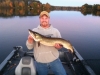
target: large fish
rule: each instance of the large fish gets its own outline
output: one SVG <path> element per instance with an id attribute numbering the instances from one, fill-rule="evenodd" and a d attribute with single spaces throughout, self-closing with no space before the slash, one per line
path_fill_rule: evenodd
<path id="1" fill-rule="evenodd" d="M 55 46 L 56 43 L 59 43 L 60 44 L 65 48 L 71 51 L 71 53 L 74 53 L 74 51 L 73 47 L 70 42 L 64 39 L 60 38 L 56 38 L 46 37 L 36 32 L 29 29 L 29 33 L 33 38 L 34 40 L 44 45 L 51 46 Z"/>

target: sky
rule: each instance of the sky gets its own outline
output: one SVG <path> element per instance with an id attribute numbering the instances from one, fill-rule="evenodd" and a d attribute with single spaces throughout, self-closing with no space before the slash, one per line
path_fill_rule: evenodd
<path id="1" fill-rule="evenodd" d="M 39 0 L 41 3 L 46 4 L 44 3 L 49 3 L 50 5 L 59 6 L 81 6 L 87 3 L 88 4 L 92 5 L 96 4 L 100 4 L 100 0 Z"/>

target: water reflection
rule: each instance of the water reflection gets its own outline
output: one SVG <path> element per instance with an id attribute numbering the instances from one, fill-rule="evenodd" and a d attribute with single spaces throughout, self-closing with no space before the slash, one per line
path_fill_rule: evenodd
<path id="1" fill-rule="evenodd" d="M 5 18 L 9 17 L 20 16 L 34 16 L 39 15 L 42 10 L 36 9 L 38 10 L 30 9 L 0 9 L 0 17 L 5 17 Z M 88 10 L 80 10 L 80 12 L 84 15 L 91 15 L 92 14 L 94 16 L 100 16 L 100 11 L 96 11 Z M 49 10 L 45 10 L 49 12 L 51 11 Z M 68 11 L 70 11 L 69 9 Z M 71 11 L 73 11 L 72 9 Z M 67 10 L 66 9 L 66 11 L 67 11 Z"/>
<path id="2" fill-rule="evenodd" d="M 34 16 L 39 15 L 41 11 L 39 10 L 34 10 L 36 11 L 29 9 L 31 10 L 27 9 L 29 10 L 21 9 L 0 9 L 0 17 L 7 17 L 20 16 Z"/>
<path id="3" fill-rule="evenodd" d="M 84 15 L 91 15 L 92 14 L 94 16 L 100 16 L 100 11 L 87 10 L 81 10 L 81 13 Z"/>

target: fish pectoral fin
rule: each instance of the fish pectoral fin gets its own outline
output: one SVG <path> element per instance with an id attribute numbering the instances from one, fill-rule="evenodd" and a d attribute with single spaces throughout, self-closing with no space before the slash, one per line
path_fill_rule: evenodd
<path id="1" fill-rule="evenodd" d="M 40 46 L 40 42 L 38 42 L 38 48 Z"/>
<path id="2" fill-rule="evenodd" d="M 64 47 L 62 46 L 64 45 L 60 44 L 61 47 Z"/>
<path id="3" fill-rule="evenodd" d="M 67 49 L 69 52 L 73 54 L 73 51 L 69 49 Z"/>
<path id="4" fill-rule="evenodd" d="M 73 48 L 73 51 L 69 49 L 68 49 L 71 54 L 75 55 L 75 52 Z"/>

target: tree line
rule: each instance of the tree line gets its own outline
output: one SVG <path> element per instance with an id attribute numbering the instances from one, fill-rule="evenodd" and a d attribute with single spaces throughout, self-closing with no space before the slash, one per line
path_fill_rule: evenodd
<path id="1" fill-rule="evenodd" d="M 0 8 L 12 8 L 17 9 L 15 8 L 20 9 L 39 9 L 42 10 L 40 9 L 47 10 L 51 8 L 49 7 L 51 7 L 49 3 L 43 4 L 39 1 L 33 0 L 0 0 Z"/>
<path id="2" fill-rule="evenodd" d="M 49 12 L 55 10 L 72 10 L 79 11 L 83 14 L 85 15 L 90 14 L 96 15 L 100 16 L 100 5 L 98 4 L 91 5 L 87 4 L 85 4 L 80 7 L 74 7 L 60 6 L 53 6 L 48 3 L 44 4 L 43 5 L 40 1 L 34 0 L 0 0 L 0 13 L 1 17 L 3 14 L 2 14 L 3 12 L 5 16 L 6 14 L 9 15 L 9 16 L 14 14 L 15 15 L 36 15 L 40 14 L 41 11 L 45 10 Z"/>
<path id="3" fill-rule="evenodd" d="M 100 9 L 100 4 L 88 5 L 90 4 L 84 4 L 83 6 L 82 4 L 82 8 L 81 6 L 82 10 L 94 10 L 99 11 Z"/>
<path id="4" fill-rule="evenodd" d="M 86 4 L 82 5 L 81 9 L 81 13 L 85 15 L 90 14 L 94 15 L 95 16 L 100 16 L 100 4 L 96 4 L 92 5 L 91 5 Z"/>

